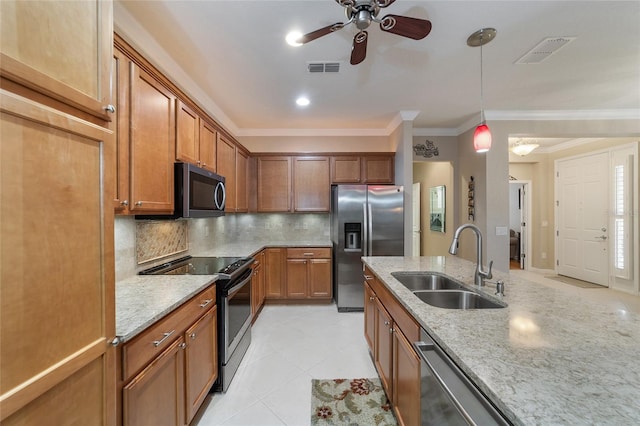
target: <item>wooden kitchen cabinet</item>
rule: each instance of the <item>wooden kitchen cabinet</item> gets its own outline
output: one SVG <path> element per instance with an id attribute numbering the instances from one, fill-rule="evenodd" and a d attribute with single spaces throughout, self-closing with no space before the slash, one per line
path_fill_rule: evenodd
<path id="1" fill-rule="evenodd" d="M 210 390 L 218 375 L 217 332 L 217 307 L 215 306 L 206 313 L 192 326 L 186 332 L 184 338 L 186 344 L 185 357 L 185 381 L 186 423 L 189 424 L 194 417 Z"/>
<path id="2" fill-rule="evenodd" d="M 265 250 L 263 250 L 255 256 L 255 260 L 253 266 L 253 273 L 251 285 L 252 285 L 252 323 L 255 322 L 264 303 L 266 294 L 265 281 Z"/>
<path id="3" fill-rule="evenodd" d="M 333 156 L 331 159 L 331 184 L 357 184 L 361 183 L 361 157 L 357 156 Z"/>
<path id="4" fill-rule="evenodd" d="M 286 249 L 282 248 L 267 248 L 264 250 L 265 256 L 265 299 L 272 300 L 278 300 L 283 298 L 285 294 L 284 284 L 285 286 L 286 262 Z"/>
<path id="5" fill-rule="evenodd" d="M 258 212 L 289 212 L 291 209 L 291 189 L 292 181 L 291 156 L 267 156 L 257 158 L 257 208 Z"/>
<path id="6" fill-rule="evenodd" d="M 226 204 L 225 211 L 230 212 L 235 212 L 237 207 L 236 200 L 236 145 L 219 132 L 217 140 L 217 173 L 225 178 L 226 200 Z"/>
<path id="7" fill-rule="evenodd" d="M 293 202 L 294 212 L 328 212 L 330 208 L 330 164 L 329 157 L 320 156 L 293 157 Z"/>
<path id="8" fill-rule="evenodd" d="M 193 164 L 213 172 L 216 172 L 216 142 L 217 132 L 214 127 L 198 114 L 195 110 L 179 99 L 176 102 L 176 160 Z"/>
<path id="9" fill-rule="evenodd" d="M 248 212 L 248 153 L 238 148 L 236 151 L 236 212 Z"/>
<path id="10" fill-rule="evenodd" d="M 160 355 L 151 362 L 146 368 L 123 388 L 123 425 L 185 425 L 184 411 L 185 407 L 184 378 L 185 346 L 184 338 L 180 336 Z"/>
<path id="11" fill-rule="evenodd" d="M 331 248 L 291 248 L 287 249 L 286 272 L 286 299 L 326 299 L 330 301 L 332 296 L 332 285 L 331 252 Z"/>
<path id="12" fill-rule="evenodd" d="M 403 425 L 420 425 L 420 360 L 410 343 L 419 340 L 419 326 L 410 314 L 406 311 L 389 291 L 377 279 L 369 269 L 365 268 L 364 274 L 365 280 L 365 317 L 364 326 L 365 336 L 375 365 L 388 398 L 391 402 L 398 422 Z"/>
<path id="13" fill-rule="evenodd" d="M 131 63 L 131 80 L 130 155 L 130 179 L 131 185 L 129 209 L 132 213 L 138 214 L 161 213 L 171 213 L 174 208 L 174 172 L 175 144 L 175 96 L 150 74 L 134 63 Z"/>
<path id="14" fill-rule="evenodd" d="M 0 422 L 3 426 L 53 424 L 115 424 L 115 348 L 108 343 L 115 337 L 115 305 L 113 202 L 115 159 L 115 139 L 108 127 L 109 114 L 103 109 L 110 103 L 109 76 L 112 54 L 112 5 L 111 1 L 59 2 L 31 2 L 4 0 L 0 2 L 0 73 L 0 235 Z"/>
<path id="15" fill-rule="evenodd" d="M 132 340 L 125 343 L 122 348 L 122 416 L 124 425 L 159 424 L 184 425 L 192 420 L 218 375 L 217 344 L 217 314 L 215 286 L 210 286 L 162 319 L 153 324 Z"/>
<path id="16" fill-rule="evenodd" d="M 112 102 L 116 109 L 109 126 L 114 133 L 116 138 L 116 150 L 113 206 L 116 213 L 127 213 L 130 201 L 129 152 L 130 105 L 129 98 L 130 82 L 130 61 L 123 52 L 116 47 L 113 50 L 112 69 Z"/>
<path id="17" fill-rule="evenodd" d="M 362 183 L 367 184 L 394 184 L 394 156 L 362 156 Z"/>

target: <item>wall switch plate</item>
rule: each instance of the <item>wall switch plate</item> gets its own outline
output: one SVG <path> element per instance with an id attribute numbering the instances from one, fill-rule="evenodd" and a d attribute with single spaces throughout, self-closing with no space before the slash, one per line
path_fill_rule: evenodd
<path id="1" fill-rule="evenodd" d="M 499 236 L 504 236 L 508 235 L 508 228 L 506 227 L 505 227 L 500 226 L 496 227 L 496 235 Z"/>

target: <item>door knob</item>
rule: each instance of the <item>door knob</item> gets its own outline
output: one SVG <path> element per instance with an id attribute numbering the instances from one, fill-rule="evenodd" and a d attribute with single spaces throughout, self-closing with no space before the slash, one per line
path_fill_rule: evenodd
<path id="1" fill-rule="evenodd" d="M 603 241 L 607 239 L 607 236 L 603 235 L 601 236 L 594 237 L 597 239 L 601 239 Z"/>

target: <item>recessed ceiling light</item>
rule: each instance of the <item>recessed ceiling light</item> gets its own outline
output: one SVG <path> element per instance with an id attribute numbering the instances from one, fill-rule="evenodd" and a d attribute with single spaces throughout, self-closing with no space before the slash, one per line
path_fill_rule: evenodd
<path id="1" fill-rule="evenodd" d="M 302 96 L 296 100 L 296 104 L 300 106 L 307 106 L 310 104 L 310 100 L 306 97 Z"/>
<path id="2" fill-rule="evenodd" d="M 292 31 L 288 33 L 286 37 L 286 41 L 289 45 L 294 46 L 300 46 L 303 44 L 297 41 L 302 37 L 302 33 L 296 31 Z"/>

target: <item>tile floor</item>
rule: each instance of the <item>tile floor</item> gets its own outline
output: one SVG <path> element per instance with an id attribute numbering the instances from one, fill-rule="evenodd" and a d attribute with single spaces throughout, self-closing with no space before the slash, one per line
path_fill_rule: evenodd
<path id="1" fill-rule="evenodd" d="M 192 425 L 202 426 L 227 425 L 310 425 L 311 379 L 377 377 L 364 337 L 364 318 L 361 312 L 338 313 L 335 305 L 326 305 L 266 305 L 252 329 L 252 342 L 226 394 L 210 394 Z"/>
<path id="2" fill-rule="evenodd" d="M 311 379 L 378 377 L 369 355 L 363 333 L 363 313 L 338 313 L 334 304 L 302 306 L 272 305 L 265 306 L 252 330 L 252 343 L 227 393 L 210 395 L 192 424 L 200 426 L 229 425 L 263 426 L 272 425 L 308 425 L 310 421 Z M 543 274 L 512 269 L 511 274 L 521 275 L 525 278 L 585 298 L 609 304 L 614 308 L 640 314 L 640 297 L 608 289 L 586 289 L 543 278 Z"/>

